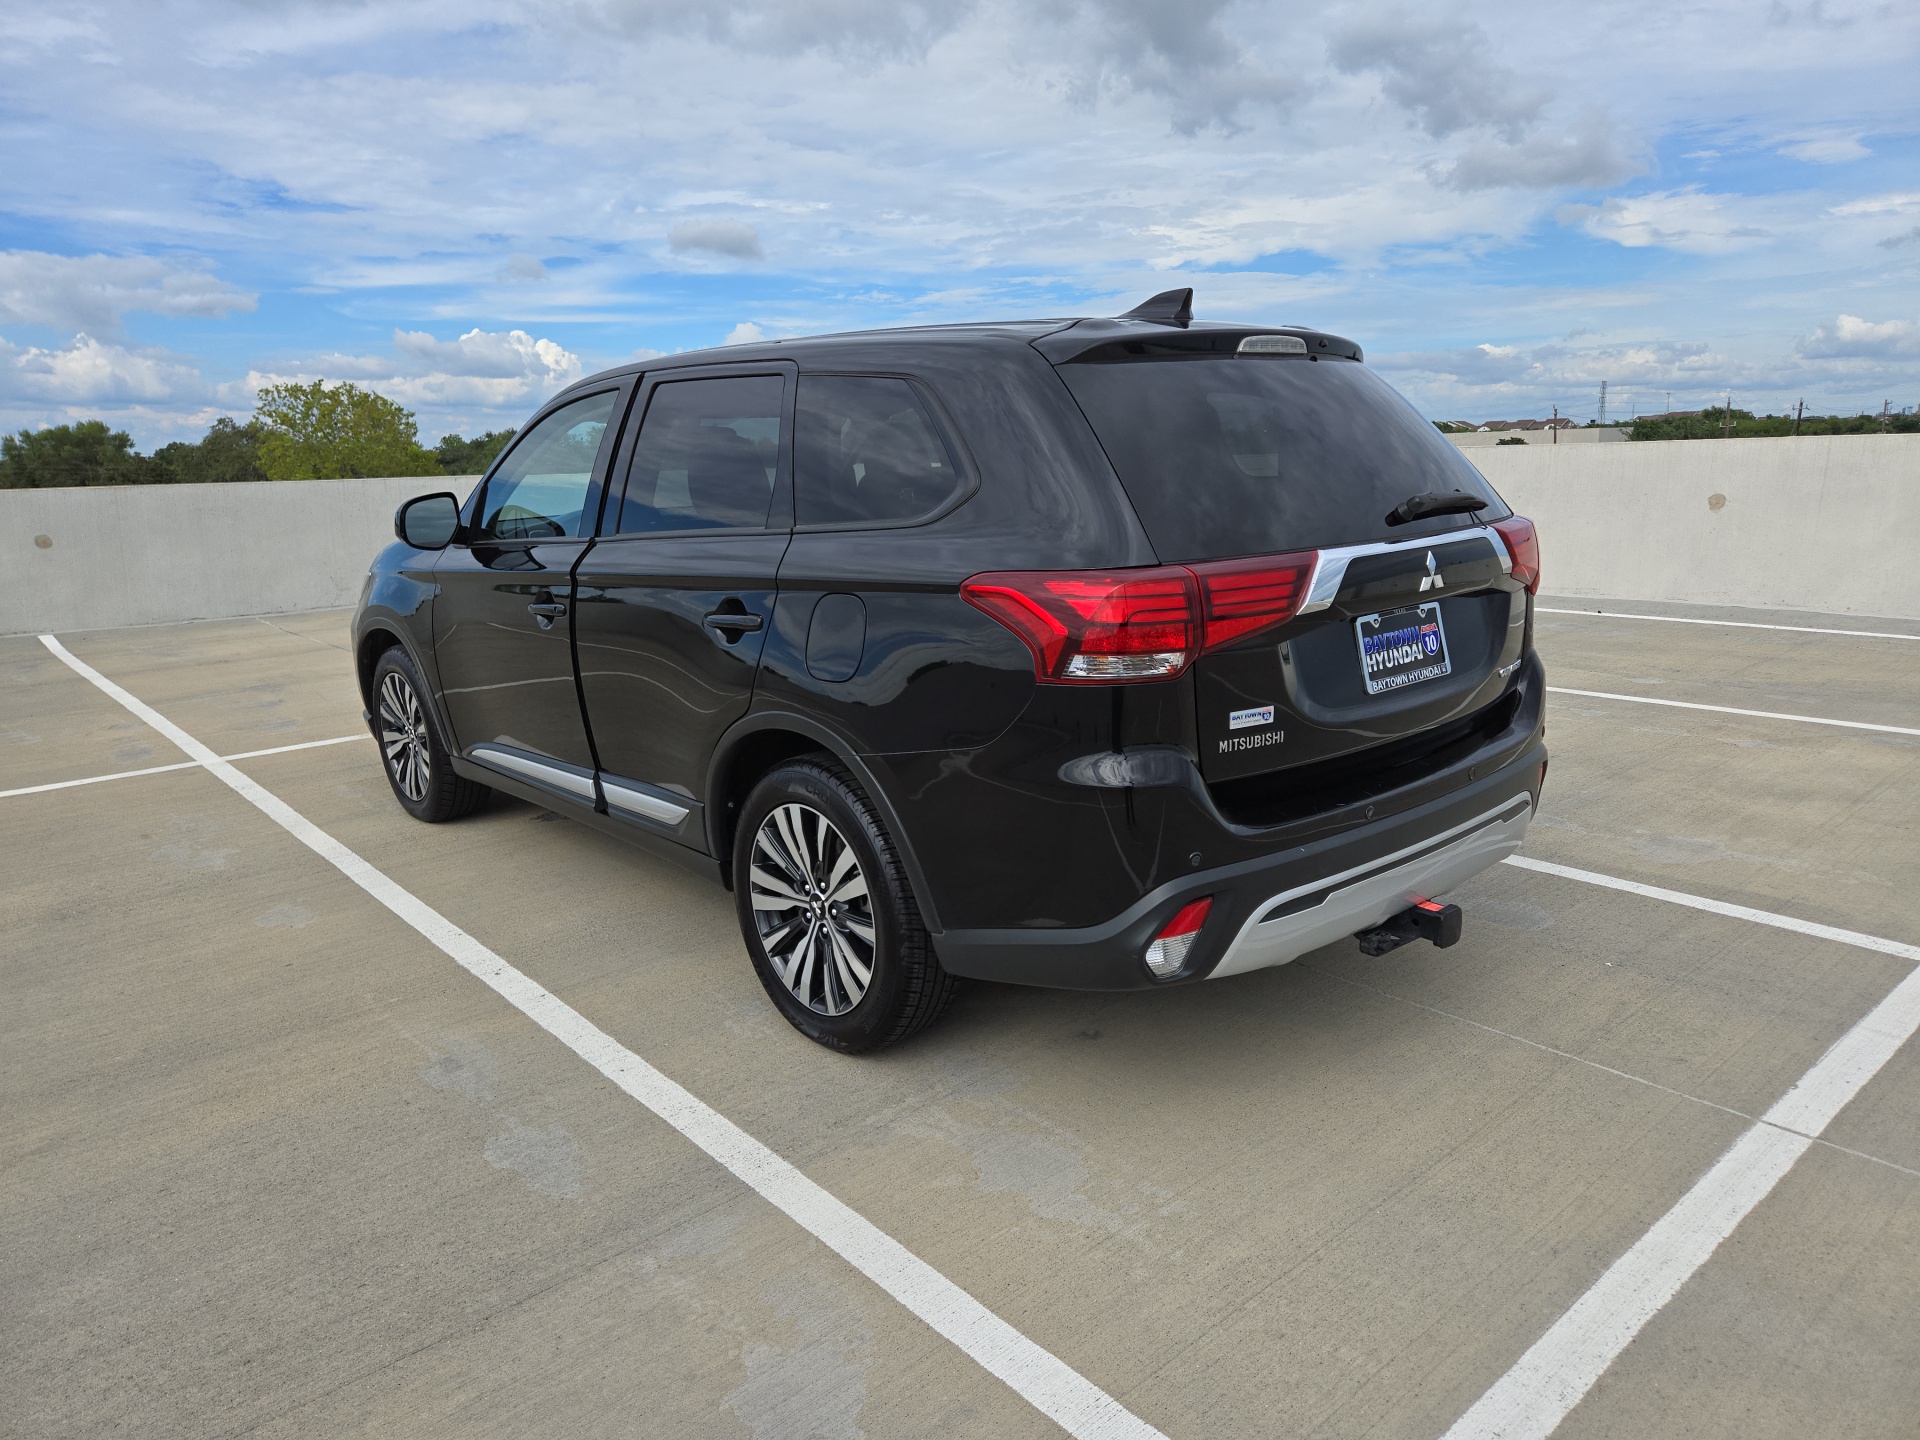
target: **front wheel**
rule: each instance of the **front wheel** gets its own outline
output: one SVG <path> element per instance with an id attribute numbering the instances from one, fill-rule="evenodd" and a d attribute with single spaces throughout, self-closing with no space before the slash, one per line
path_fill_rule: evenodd
<path id="1" fill-rule="evenodd" d="M 814 1041 L 849 1054 L 877 1050 L 905 1038 L 935 1020 L 951 1001 L 958 985 L 936 959 L 897 853 L 878 815 L 849 773 L 827 758 L 785 764 L 763 778 L 747 800 L 734 841 L 734 889 L 742 933 L 762 984 L 787 1020 Z"/>
<path id="2" fill-rule="evenodd" d="M 378 659 L 373 676 L 373 726 L 382 754 L 383 768 L 398 803 L 418 820 L 435 823 L 459 818 L 474 811 L 491 794 L 488 787 L 455 774 L 436 721 L 426 702 L 419 672 L 405 649 L 395 644 Z"/>

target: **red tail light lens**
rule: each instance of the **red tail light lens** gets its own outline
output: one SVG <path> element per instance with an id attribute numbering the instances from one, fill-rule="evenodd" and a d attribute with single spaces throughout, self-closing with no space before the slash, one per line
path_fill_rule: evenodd
<path id="1" fill-rule="evenodd" d="M 1248 559 L 1200 563 L 1190 566 L 1199 583 L 1202 602 L 1205 651 L 1216 650 L 1287 622 L 1296 614 L 1304 598 L 1315 564 L 1316 552 L 1311 551 Z"/>
<path id="2" fill-rule="evenodd" d="M 1541 567 L 1538 541 L 1535 527 L 1530 520 L 1516 515 L 1493 523 L 1493 528 L 1502 536 L 1512 561 L 1512 578 L 1523 585 L 1529 594 L 1536 594 L 1540 581 Z"/>
<path id="3" fill-rule="evenodd" d="M 1212 897 L 1208 896 L 1185 905 L 1150 944 L 1144 958 L 1149 969 L 1158 978 L 1166 978 L 1178 972 L 1210 913 Z"/>
<path id="4" fill-rule="evenodd" d="M 1038 680 L 1057 683 L 1102 683 L 1169 678 L 1181 674 L 1201 651 L 1218 649 L 1287 622 L 1298 612 L 1314 569 L 1315 551 L 1276 556 L 1116 571 L 992 572 L 974 576 L 961 586 L 961 596 L 1020 636 L 1033 655 Z"/>
<path id="5" fill-rule="evenodd" d="M 1004 624 L 1028 645 L 1041 681 L 1106 683 L 1165 678 L 1182 673 L 1198 651 L 1200 634 L 1198 584 L 1185 567 L 1167 566 L 1120 571 L 994 572 L 974 576 L 960 587 L 963 598 Z"/>

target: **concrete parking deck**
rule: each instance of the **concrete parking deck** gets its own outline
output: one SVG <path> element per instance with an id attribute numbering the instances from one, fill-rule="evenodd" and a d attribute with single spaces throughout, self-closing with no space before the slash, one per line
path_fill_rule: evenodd
<path id="1" fill-rule="evenodd" d="M 1542 871 L 1500 866 L 1463 890 L 1464 941 L 1368 959 L 1348 940 L 1279 970 L 1167 992 L 1093 996 L 974 985 L 937 1029 L 875 1059 L 835 1057 L 789 1030 L 745 961 L 726 894 L 584 828 L 506 799 L 453 826 L 419 826 L 393 804 L 361 724 L 340 613 L 62 635 L 73 656 L 224 756 L 266 790 L 837 1197 L 1031 1341 L 1166 1436 L 1440 1436 L 1475 1409 L 1542 1337 L 1650 1234 L 1741 1136 L 1912 973 L 1920 929 L 1920 622 L 1544 600 L 1538 639 L 1560 693 L 1550 702 L 1551 775 L 1526 858 L 1889 940 L 1880 950 Z M 176 746 L 31 637 L 0 639 L 0 1063 L 9 1120 L 0 1148 L 0 1429 L 10 1435 L 867 1436 L 1060 1434 L 1029 1402 L 199 764 L 84 785 L 63 783 L 188 762 Z M 1920 1050 L 1889 1020 L 1864 1042 L 1892 1055 L 1843 1075 L 1838 1116 L 1709 1252 L 1591 1387 L 1575 1382 L 1562 1436 L 1912 1436 L 1920 1409 Z M 1874 724 L 1873 731 L 1729 713 L 1737 709 Z M 1596 609 L 1744 623 L 1741 628 L 1591 614 Z"/>

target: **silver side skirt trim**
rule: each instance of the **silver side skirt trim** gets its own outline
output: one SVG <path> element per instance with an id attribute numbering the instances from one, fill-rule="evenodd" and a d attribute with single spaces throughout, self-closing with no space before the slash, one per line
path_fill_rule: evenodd
<path id="1" fill-rule="evenodd" d="M 595 800 L 594 784 L 590 775 L 532 758 L 521 752 L 490 744 L 481 744 L 468 748 L 467 759 L 561 790 L 591 803 Z"/>
<path id="2" fill-rule="evenodd" d="M 673 803 L 653 794 L 641 791 L 611 779 L 602 774 L 602 788 L 609 808 L 664 825 L 676 826 L 686 819 L 690 811 L 689 807 Z"/>
<path id="3" fill-rule="evenodd" d="M 1361 557 L 1412 549 L 1428 549 L 1476 538 L 1489 540 L 1506 573 L 1512 573 L 1511 557 L 1500 534 L 1488 524 L 1437 535 L 1402 541 L 1386 541 L 1322 550 L 1317 553 L 1313 575 L 1309 582 L 1306 599 L 1297 613 L 1303 615 L 1326 609 L 1331 605 L 1343 584 L 1349 563 Z"/>
<path id="4" fill-rule="evenodd" d="M 1309 952 L 1389 919 L 1419 900 L 1441 895 L 1520 848 L 1532 815 L 1531 797 L 1522 794 L 1483 814 L 1377 860 L 1279 893 L 1254 911 L 1208 978 L 1217 978 L 1283 964 Z"/>

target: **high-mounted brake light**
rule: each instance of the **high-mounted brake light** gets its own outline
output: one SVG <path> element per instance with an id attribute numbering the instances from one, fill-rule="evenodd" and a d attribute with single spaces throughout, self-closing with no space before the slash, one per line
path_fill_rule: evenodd
<path id="1" fill-rule="evenodd" d="M 1110 683 L 1171 678 L 1182 673 L 1202 651 L 1221 648 L 1287 622 L 1298 610 L 1314 569 L 1314 551 L 1277 556 L 1113 571 L 991 572 L 973 576 L 960 587 L 963 598 L 1013 631 L 1027 646 L 1034 659 L 1036 678 L 1045 683 Z"/>
<path id="2" fill-rule="evenodd" d="M 1493 528 L 1502 536 L 1512 561 L 1512 578 L 1523 585 L 1529 594 L 1537 593 L 1541 575 L 1541 562 L 1537 534 L 1533 523 L 1526 518 L 1516 515 L 1493 522 Z"/>
<path id="3" fill-rule="evenodd" d="M 1169 978 L 1181 969 L 1210 912 L 1212 897 L 1208 896 L 1185 905 L 1150 944 L 1145 955 L 1145 962 L 1156 978 Z"/>

